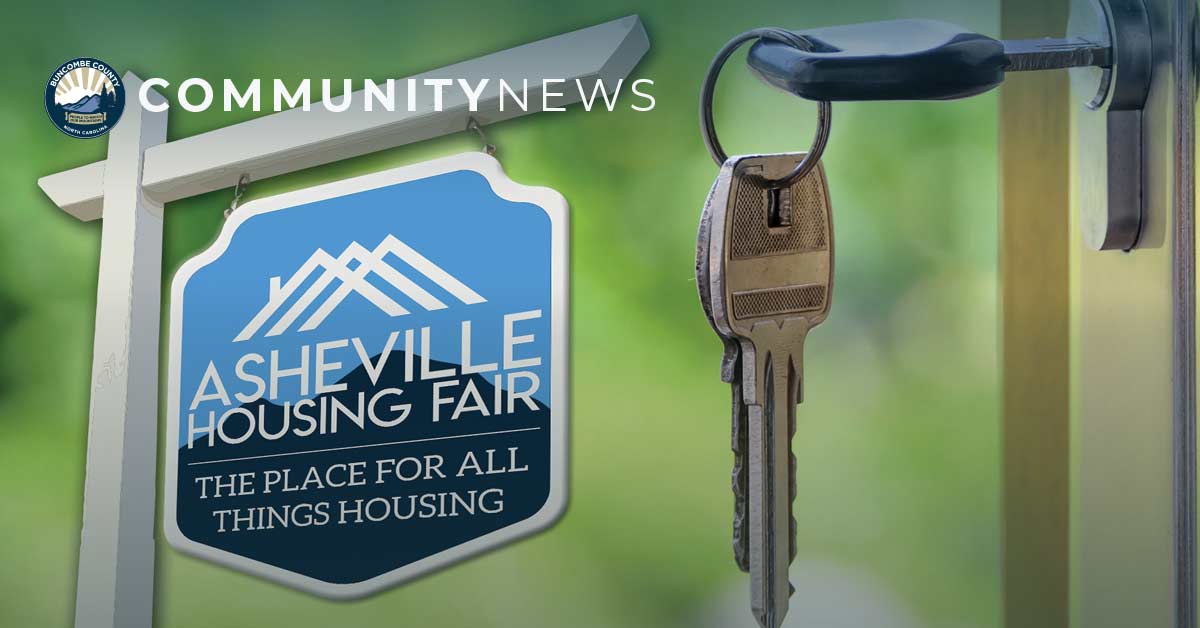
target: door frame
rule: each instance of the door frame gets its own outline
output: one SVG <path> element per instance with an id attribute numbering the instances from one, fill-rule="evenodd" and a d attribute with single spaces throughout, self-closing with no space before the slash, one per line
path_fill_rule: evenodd
<path id="1" fill-rule="evenodd" d="M 1000 95 L 1000 291 L 1003 458 L 1003 572 L 1005 625 L 1010 627 L 1113 626 L 1196 628 L 1195 245 L 1195 71 L 1193 30 L 1197 0 L 1147 0 L 1153 37 L 1154 73 L 1145 112 L 1143 201 L 1147 212 L 1139 245 L 1132 252 L 1092 251 L 1081 245 L 1071 185 L 1081 184 L 1070 160 L 1074 116 L 1088 115 L 1072 97 L 1066 72 L 1046 72 L 1010 76 Z M 1001 23 L 1005 39 L 1063 35 L 1069 15 L 1068 0 L 1002 0 Z"/>

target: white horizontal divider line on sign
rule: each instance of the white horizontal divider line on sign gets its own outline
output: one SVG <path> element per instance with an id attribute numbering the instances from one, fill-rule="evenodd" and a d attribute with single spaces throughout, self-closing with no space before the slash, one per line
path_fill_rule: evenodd
<path id="1" fill-rule="evenodd" d="M 330 448 L 239 457 L 189 462 L 187 466 L 207 465 L 231 462 L 272 458 L 300 455 L 372 448 L 390 446 L 452 440 L 537 431 L 544 429 L 540 427 L 529 427 L 483 432 L 404 440 Z"/>
<path id="2" fill-rule="evenodd" d="M 156 146 L 146 151 L 142 176 L 143 193 L 160 204 L 234 186 L 243 172 L 258 180 L 466 130 L 469 116 L 484 124 L 542 111 L 542 79 L 564 79 L 561 97 L 552 99 L 551 106 L 564 106 L 581 101 L 575 79 L 589 87 L 597 79 L 610 88 L 630 73 L 649 48 L 649 40 L 638 16 L 633 15 L 416 75 L 409 78 L 460 78 L 472 83 L 489 78 L 475 113 L 468 110 L 468 101 L 460 89 L 445 90 L 442 111 L 434 111 L 431 98 L 419 98 L 415 112 L 407 110 L 404 79 L 397 82 L 395 111 L 364 111 L 362 89 L 353 93 L 348 111 L 330 112 L 317 102 L 310 110 L 291 109 Z M 98 162 L 39 178 L 39 186 L 60 208 L 86 222 L 102 217 L 104 162 Z M 505 111 L 500 111 L 500 79 L 517 89 L 528 79 L 528 110 L 517 107 L 509 97 Z M 138 106 L 137 93 L 127 95 L 129 106 Z"/>

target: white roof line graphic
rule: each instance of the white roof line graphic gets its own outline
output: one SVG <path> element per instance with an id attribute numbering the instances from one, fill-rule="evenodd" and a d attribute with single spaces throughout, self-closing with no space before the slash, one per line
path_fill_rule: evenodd
<path id="1" fill-rule="evenodd" d="M 293 324 L 336 279 L 342 282 L 300 326 L 299 331 L 309 331 L 319 326 L 352 291 L 358 294 L 393 318 L 410 312 L 366 279 L 372 272 L 424 309 L 431 311 L 447 308 L 446 304 L 385 261 L 388 254 L 393 254 L 414 270 L 465 304 L 486 303 L 484 298 L 440 267 L 389 233 L 375 249 L 369 251 L 357 242 L 351 242 L 336 259 L 319 247 L 293 275 L 280 285 L 278 278 L 274 278 L 267 304 L 260 309 L 233 341 L 243 341 L 253 337 L 285 305 L 317 268 L 325 270 L 266 332 L 265 336 L 276 336 L 288 330 Z M 347 265 L 352 261 L 360 262 L 352 271 Z"/>

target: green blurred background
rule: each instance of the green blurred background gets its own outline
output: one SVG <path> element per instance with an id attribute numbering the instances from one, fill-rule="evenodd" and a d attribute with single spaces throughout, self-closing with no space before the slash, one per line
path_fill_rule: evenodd
<path id="1" fill-rule="evenodd" d="M 695 110 L 699 84 L 712 53 L 735 33 L 756 26 L 806 27 L 901 17 L 935 17 L 998 35 L 998 3 L 955 0 L 844 0 L 840 2 L 619 2 L 399 3 L 22 3 L 7 6 L 0 30 L 7 87 L 0 99 L 0 135 L 7 150 L 0 176 L 6 202 L 0 212 L 0 627 L 70 626 L 87 432 L 88 394 L 100 224 L 79 222 L 55 208 L 34 185 L 41 175 L 104 158 L 106 141 L 69 139 L 48 123 L 41 88 L 56 64 L 75 56 L 93 56 L 146 77 L 250 80 L 399 77 L 629 14 L 643 17 L 652 47 L 634 76 L 654 79 L 655 111 L 582 112 L 534 115 L 487 129 L 511 178 L 560 190 L 572 204 L 572 382 L 570 507 L 564 519 L 550 531 L 362 601 L 333 603 L 178 554 L 158 538 L 156 626 L 752 626 L 745 577 L 732 561 L 728 390 L 718 379 L 720 346 L 699 309 L 692 269 L 696 221 L 716 169 L 702 146 Z M 906 627 L 998 626 L 1000 622 L 999 446 L 996 299 L 996 98 L 989 95 L 951 103 L 838 104 L 826 162 L 834 205 L 838 253 L 834 310 L 808 342 L 806 394 L 794 447 L 799 461 L 799 555 L 791 570 L 796 593 L 788 626 Z M 797 151 L 809 145 L 814 108 L 758 84 L 737 60 L 721 80 L 716 117 L 725 144 L 735 152 Z M 252 184 L 249 199 L 478 147 L 467 133 Z M 164 280 L 215 237 L 230 190 L 170 204 L 166 224 Z M 246 113 L 185 113 L 175 108 L 169 135 L 179 138 L 246 119 Z"/>

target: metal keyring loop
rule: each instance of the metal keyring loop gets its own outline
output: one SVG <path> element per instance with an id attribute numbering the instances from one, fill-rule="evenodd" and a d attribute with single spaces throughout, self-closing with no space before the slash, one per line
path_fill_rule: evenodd
<path id="1" fill-rule="evenodd" d="M 713 116 L 713 102 L 717 78 L 727 59 L 745 42 L 756 39 L 767 39 L 777 41 L 810 51 L 814 46 L 805 36 L 780 28 L 768 27 L 747 31 L 733 38 L 720 49 L 709 66 L 700 96 L 701 129 L 708 151 L 719 166 L 723 165 L 728 158 L 717 137 Z M 827 144 L 831 126 L 831 105 L 829 101 L 818 101 L 817 131 L 808 153 L 794 169 L 782 178 L 768 181 L 770 185 L 782 187 L 791 185 L 811 172 L 819 162 Z"/>

